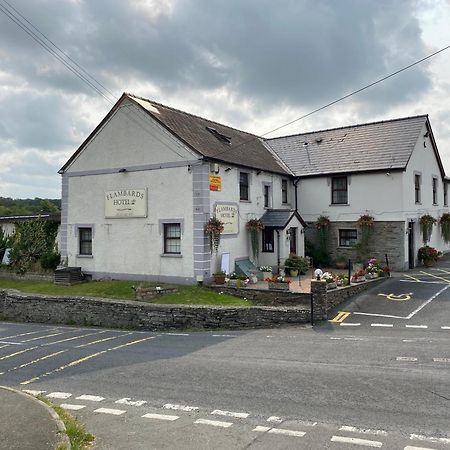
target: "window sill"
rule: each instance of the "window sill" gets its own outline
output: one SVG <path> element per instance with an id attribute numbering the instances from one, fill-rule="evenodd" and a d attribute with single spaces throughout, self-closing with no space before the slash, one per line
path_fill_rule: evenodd
<path id="1" fill-rule="evenodd" d="M 433 203 L 432 206 L 439 206 L 438 203 Z"/>
<path id="2" fill-rule="evenodd" d="M 161 256 L 159 257 L 170 258 L 180 258 L 184 257 L 180 254 L 176 254 L 164 253 L 159 255 Z"/>
<path id="3" fill-rule="evenodd" d="M 240 199 L 239 202 L 244 203 L 251 203 L 251 200 L 246 200 Z"/>
<path id="4" fill-rule="evenodd" d="M 348 206 L 350 206 L 350 204 L 348 203 L 344 203 L 340 204 L 336 203 L 337 204 L 329 204 L 330 207 Z"/>
<path id="5" fill-rule="evenodd" d="M 77 253 L 76 258 L 84 258 L 93 259 L 93 255 L 86 255 L 82 254 L 78 254 Z"/>

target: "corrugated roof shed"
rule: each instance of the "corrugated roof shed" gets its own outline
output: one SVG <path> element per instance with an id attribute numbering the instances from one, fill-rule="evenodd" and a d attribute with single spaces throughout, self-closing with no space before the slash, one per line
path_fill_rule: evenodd
<path id="1" fill-rule="evenodd" d="M 366 171 L 405 169 L 423 126 L 427 121 L 426 115 L 412 117 L 325 130 L 264 140 L 296 176 L 305 176 Z"/>

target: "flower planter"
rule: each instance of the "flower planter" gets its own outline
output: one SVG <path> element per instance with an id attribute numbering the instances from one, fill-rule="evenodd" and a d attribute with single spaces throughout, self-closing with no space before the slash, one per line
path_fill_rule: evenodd
<path id="1" fill-rule="evenodd" d="M 378 274 L 376 273 L 369 273 L 365 275 L 365 279 L 368 280 L 369 280 L 373 279 L 378 278 Z"/>
<path id="2" fill-rule="evenodd" d="M 327 289 L 328 290 L 335 289 L 337 288 L 337 284 L 336 282 L 332 282 L 331 283 L 327 283 L 326 287 Z"/>
<path id="3" fill-rule="evenodd" d="M 214 283 L 217 284 L 223 285 L 225 282 L 225 274 L 221 275 L 214 275 Z"/>
<path id="4" fill-rule="evenodd" d="M 262 272 L 263 276 L 263 280 L 267 280 L 265 279 L 270 278 L 272 277 L 272 272 Z"/>
<path id="5" fill-rule="evenodd" d="M 289 283 L 281 282 L 276 283 L 274 282 L 268 282 L 269 291 L 270 290 L 285 291 L 289 291 Z"/>
<path id="6" fill-rule="evenodd" d="M 354 283 L 360 283 L 366 281 L 365 277 L 363 276 L 360 277 L 352 278 L 351 282 L 352 281 Z"/>
<path id="7" fill-rule="evenodd" d="M 299 276 L 298 275 L 298 270 L 296 269 L 289 269 L 289 272 L 290 276 L 295 277 Z"/>
<path id="8" fill-rule="evenodd" d="M 231 279 L 227 282 L 227 286 L 236 288 L 241 286 L 242 281 L 240 280 L 235 279 Z"/>
<path id="9" fill-rule="evenodd" d="M 435 265 L 435 261 L 431 260 L 423 260 L 423 263 L 425 267 L 433 267 Z"/>

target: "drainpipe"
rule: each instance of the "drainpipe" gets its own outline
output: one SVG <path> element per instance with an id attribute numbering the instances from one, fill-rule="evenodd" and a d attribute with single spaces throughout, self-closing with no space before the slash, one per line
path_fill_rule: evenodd
<path id="1" fill-rule="evenodd" d="M 278 269 L 280 266 L 280 232 L 277 228 L 276 230 L 277 236 L 277 263 Z"/>
<path id="2" fill-rule="evenodd" d="M 300 180 L 298 177 L 294 179 L 293 182 L 295 189 L 295 211 L 298 212 L 298 184 Z"/>

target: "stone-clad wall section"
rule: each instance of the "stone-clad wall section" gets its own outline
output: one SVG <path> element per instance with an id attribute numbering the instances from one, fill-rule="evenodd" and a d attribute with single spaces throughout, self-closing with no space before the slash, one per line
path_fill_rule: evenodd
<path id="1" fill-rule="evenodd" d="M 288 324 L 297 324 L 309 322 L 309 308 L 293 307 L 224 307 L 202 306 L 158 305 L 122 300 L 97 299 L 80 297 L 76 298 L 66 297 L 49 297 L 29 294 L 25 295 L 12 290 L 0 290 L 0 319 L 27 322 L 70 324 L 155 331 L 164 330 L 190 328 L 203 328 L 207 329 L 222 328 L 232 329 L 245 328 L 272 327 Z"/>
<path id="2" fill-rule="evenodd" d="M 369 241 L 370 255 L 378 259 L 384 266 L 385 262 L 385 254 L 388 254 L 389 264 L 392 270 L 404 270 L 407 256 L 405 253 L 405 235 L 406 230 L 404 221 L 376 221 L 373 227 L 373 231 Z M 343 257 L 357 262 L 357 254 L 355 248 L 351 248 L 339 247 L 338 237 L 339 235 L 339 229 L 357 229 L 358 237 L 359 241 L 361 233 L 359 228 L 355 222 L 333 222 L 330 224 L 329 241 L 329 250 L 331 261 L 335 261 L 337 257 Z M 315 243 L 318 243 L 318 234 L 316 229 L 314 223 L 308 223 L 308 227 L 305 231 L 305 238 Z"/>

